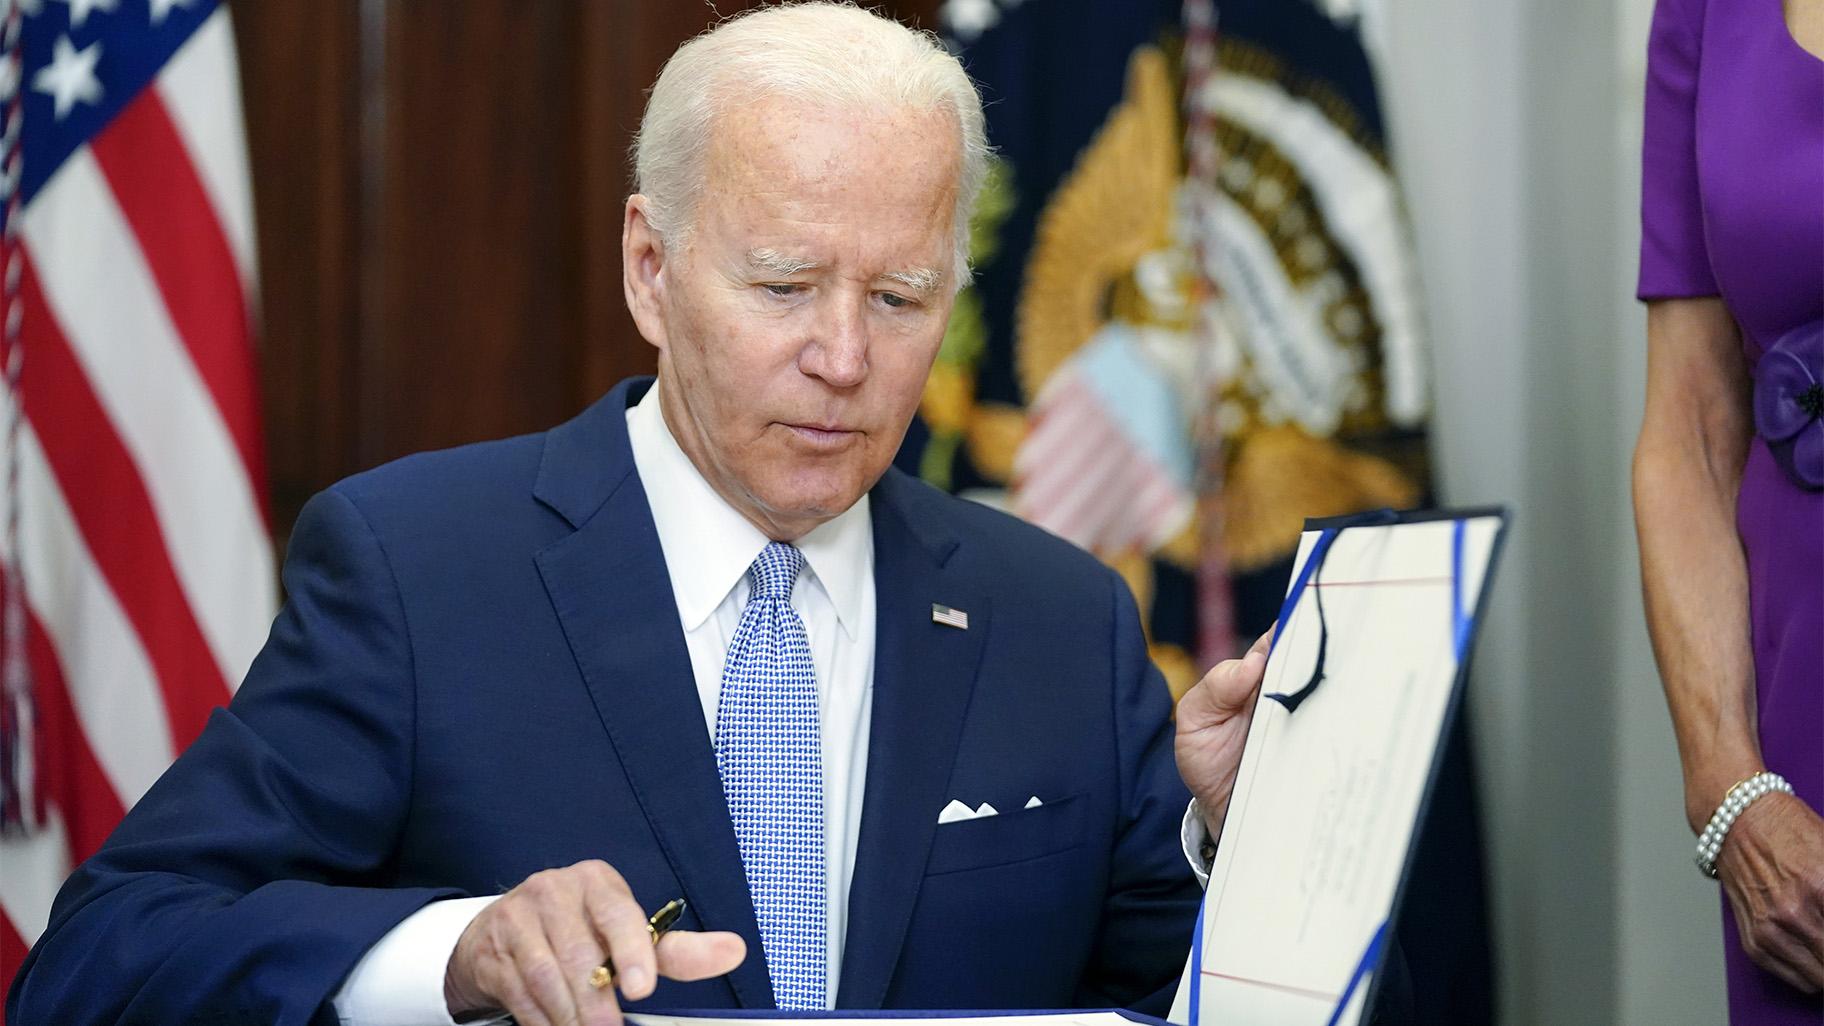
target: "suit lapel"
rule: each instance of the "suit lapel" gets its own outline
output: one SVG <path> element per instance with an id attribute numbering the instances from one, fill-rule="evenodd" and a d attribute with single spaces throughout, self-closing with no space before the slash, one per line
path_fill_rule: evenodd
<path id="1" fill-rule="evenodd" d="M 948 798 L 946 791 L 989 624 L 987 595 L 944 567 L 958 543 L 943 530 L 937 517 L 913 514 L 923 486 L 891 469 L 873 494 L 877 618 L 874 687 L 862 822 L 849 899 L 848 929 L 837 1007 L 875 1010 L 881 1006 L 900 953 L 924 871 L 939 812 Z M 968 613 L 967 630 L 933 622 L 931 607 L 935 602 Z"/>
<path id="2" fill-rule="evenodd" d="M 550 433 L 535 493 L 577 529 L 539 553 L 536 562 L 579 669 L 632 788 L 689 902 L 705 929 L 733 930 L 746 940 L 749 956 L 727 979 L 742 1007 L 773 1007 L 773 998 L 750 896 L 682 632 L 675 615 L 675 600 L 646 497 L 633 466 L 624 420 L 626 407 L 644 391 L 623 383 L 589 411 Z"/>

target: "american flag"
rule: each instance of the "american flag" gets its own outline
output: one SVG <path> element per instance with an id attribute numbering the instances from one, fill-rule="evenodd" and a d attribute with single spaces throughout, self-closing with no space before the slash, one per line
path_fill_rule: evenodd
<path id="1" fill-rule="evenodd" d="M 932 619 L 934 623 L 967 630 L 969 622 L 967 612 L 939 604 L 932 604 Z"/>
<path id="2" fill-rule="evenodd" d="M 44 928 L 55 891 L 75 862 L 87 856 L 230 695 L 265 637 L 277 595 L 263 498 L 264 474 L 253 340 L 254 238 L 234 47 L 228 12 L 213 0 L 2 0 L 0 187 L 4 200 L 4 392 L 0 394 L 0 555 L 6 583 L 0 680 L 0 989 Z"/>

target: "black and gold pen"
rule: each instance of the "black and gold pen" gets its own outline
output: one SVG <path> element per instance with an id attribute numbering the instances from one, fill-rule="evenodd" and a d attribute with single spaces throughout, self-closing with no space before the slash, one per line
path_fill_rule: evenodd
<path id="1" fill-rule="evenodd" d="M 656 946 L 661 939 L 677 922 L 688 905 L 684 899 L 679 898 L 669 902 L 658 910 L 648 919 L 647 926 L 652 942 Z M 591 972 L 590 981 L 591 986 L 599 990 L 610 986 L 614 983 L 615 971 L 611 957 Z"/>

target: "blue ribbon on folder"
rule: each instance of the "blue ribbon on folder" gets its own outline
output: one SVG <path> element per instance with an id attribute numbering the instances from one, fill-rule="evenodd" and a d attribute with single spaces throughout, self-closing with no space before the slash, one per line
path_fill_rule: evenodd
<path id="1" fill-rule="evenodd" d="M 1466 530 L 1466 521 L 1460 519 L 1453 522 L 1451 582 L 1454 648 L 1457 661 L 1461 665 L 1465 655 L 1473 624 L 1473 619 L 1465 605 L 1462 592 L 1463 572 L 1463 553 Z"/>
<path id="2" fill-rule="evenodd" d="M 1343 531 L 1353 527 L 1390 525 L 1398 522 L 1398 514 L 1389 508 L 1356 515 L 1339 524 L 1323 529 L 1288 591 L 1279 614 L 1278 627 L 1269 649 L 1270 657 L 1308 585 L 1312 584 L 1337 538 Z M 1320 628 L 1318 654 L 1311 676 L 1299 690 L 1290 694 L 1273 693 L 1263 696 L 1280 704 L 1290 713 L 1295 713 L 1299 705 L 1313 694 L 1324 678 L 1328 636 L 1328 628 L 1324 615 L 1321 592 L 1320 588 L 1313 590 Z"/>
<path id="3" fill-rule="evenodd" d="M 1327 1022 L 1327 1026 L 1337 1026 L 1356 990 L 1380 964 L 1386 943 L 1391 920 L 1383 920 L 1372 936 L 1352 973 Z"/>

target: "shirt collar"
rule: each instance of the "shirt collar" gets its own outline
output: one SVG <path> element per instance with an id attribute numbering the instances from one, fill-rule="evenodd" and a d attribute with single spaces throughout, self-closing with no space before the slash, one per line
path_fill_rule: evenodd
<path id="1" fill-rule="evenodd" d="M 770 539 L 717 494 L 677 443 L 663 417 L 657 382 L 626 415 L 629 440 L 640 481 L 647 495 L 684 629 L 690 632 L 702 626 L 741 581 Z M 865 493 L 852 507 L 796 540 L 809 568 L 830 599 L 842 628 L 855 641 L 865 588 L 873 584 L 873 556 L 870 499 Z"/>

